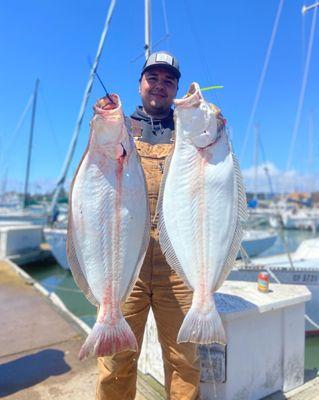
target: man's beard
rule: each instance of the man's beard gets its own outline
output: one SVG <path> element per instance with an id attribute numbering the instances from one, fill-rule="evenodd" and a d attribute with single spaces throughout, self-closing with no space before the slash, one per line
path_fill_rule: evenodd
<path id="1" fill-rule="evenodd" d="M 170 107 L 170 106 L 167 105 L 167 103 L 164 103 L 160 101 L 152 100 L 151 100 L 148 108 L 153 109 L 160 113 L 164 113 L 168 111 Z"/>
<path id="2" fill-rule="evenodd" d="M 168 114 L 170 110 L 171 106 L 172 105 L 168 105 L 167 102 L 157 101 L 156 99 L 152 99 L 148 102 L 143 103 L 143 108 L 145 112 L 151 116 L 155 114 L 156 115 L 164 115 L 164 116 Z"/>

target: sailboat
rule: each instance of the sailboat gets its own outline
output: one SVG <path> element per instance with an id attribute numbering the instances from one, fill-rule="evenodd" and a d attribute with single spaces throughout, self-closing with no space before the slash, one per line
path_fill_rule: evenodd
<path id="1" fill-rule="evenodd" d="M 37 79 L 35 86 L 34 92 L 27 104 L 23 117 L 31 104 L 31 99 L 33 105 L 31 123 L 26 173 L 24 191 L 24 199 L 22 205 L 18 196 L 9 196 L 5 195 L 5 183 L 3 186 L 2 204 L 0 206 L 0 259 L 7 258 L 14 260 L 14 262 L 21 264 L 33 261 L 43 256 L 40 247 L 42 240 L 42 227 L 45 222 L 46 218 L 45 208 L 41 206 L 31 207 L 27 207 L 30 203 L 29 198 L 29 182 L 32 144 L 35 120 L 36 104 L 39 82 Z"/>
<path id="2" fill-rule="evenodd" d="M 278 225 L 278 217 L 283 225 L 285 229 L 294 229 L 311 230 L 316 233 L 319 229 L 319 214 L 317 210 L 305 209 L 299 209 L 293 208 L 291 209 L 285 210 L 280 213 L 280 215 L 275 218 L 270 219 L 270 225 L 274 226 Z"/>
<path id="3" fill-rule="evenodd" d="M 271 231 L 264 229 L 263 230 L 255 228 L 264 222 L 266 213 L 264 208 L 260 210 L 255 206 L 258 206 L 257 188 L 258 154 L 259 147 L 261 143 L 258 126 L 255 124 L 255 138 L 254 161 L 254 195 L 252 201 L 255 207 L 253 208 L 249 207 L 249 203 L 248 201 L 249 219 L 244 234 L 242 245 L 244 249 L 249 257 L 254 257 L 269 249 L 276 242 L 278 235 L 275 231 Z M 267 170 L 266 172 L 269 183 L 271 194 L 272 192 L 272 186 Z M 254 213 L 250 211 L 254 209 Z"/>
<path id="4" fill-rule="evenodd" d="M 0 205 L 0 226 L 27 225 L 25 224 L 39 225 L 41 226 L 45 224 L 46 218 L 46 211 L 44 207 L 40 205 L 31 205 L 29 193 L 29 183 L 31 160 L 32 147 L 36 110 L 37 99 L 39 83 L 39 79 L 37 79 L 35 85 L 34 91 L 28 102 L 16 129 L 16 133 L 21 126 L 22 121 L 31 105 L 32 105 L 32 111 L 28 150 L 24 187 L 24 195 L 22 203 L 17 196 L 6 201 L 2 201 Z M 5 188 L 6 176 L 4 180 L 2 191 L 2 199 L 6 199 Z"/>

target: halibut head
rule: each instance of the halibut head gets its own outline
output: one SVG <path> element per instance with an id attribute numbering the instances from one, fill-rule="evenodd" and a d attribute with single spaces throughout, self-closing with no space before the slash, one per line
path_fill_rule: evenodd
<path id="1" fill-rule="evenodd" d="M 166 169 L 161 198 L 159 204 L 159 227 L 161 248 L 169 264 L 193 291 L 192 305 L 185 317 L 177 338 L 178 342 L 191 342 L 205 344 L 213 342 L 226 343 L 226 335 L 212 295 L 222 284 L 232 268 L 239 249 L 242 237 L 242 223 L 247 217 L 245 192 L 238 163 L 231 149 L 222 119 L 218 109 L 204 100 L 197 82 L 190 86 L 189 93 L 183 98 L 175 101 L 175 148 L 169 165 Z"/>

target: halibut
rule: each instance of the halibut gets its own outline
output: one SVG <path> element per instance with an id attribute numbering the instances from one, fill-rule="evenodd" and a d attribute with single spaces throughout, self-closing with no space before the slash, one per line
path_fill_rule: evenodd
<path id="1" fill-rule="evenodd" d="M 215 305 L 213 294 L 222 284 L 232 268 L 239 249 L 242 237 L 242 223 L 247 219 L 246 196 L 238 163 L 231 149 L 225 129 L 216 107 L 206 102 L 197 83 L 190 85 L 189 93 L 183 98 L 175 101 L 175 148 L 169 164 L 166 168 L 162 191 L 162 197 L 158 205 L 160 242 L 162 250 L 169 264 L 193 291 L 192 305 L 185 317 L 177 338 L 177 342 L 191 342 L 205 344 L 213 342 L 226 343 L 226 337 L 222 322 Z"/>
<path id="2" fill-rule="evenodd" d="M 125 320 L 121 311 L 121 305 L 130 293 L 137 278 L 147 249 L 150 235 L 150 226 L 147 194 L 144 173 L 139 162 L 132 137 L 128 135 L 120 100 L 117 95 L 111 95 L 115 106 L 106 98 L 99 100 L 94 107 L 94 116 L 91 121 L 91 130 L 89 143 L 74 178 L 70 192 L 67 249 L 68 258 L 74 278 L 78 286 L 92 303 L 99 307 L 97 320 L 79 353 L 80 360 L 91 353 L 97 356 L 106 356 L 126 350 L 137 350 L 136 338 Z"/>

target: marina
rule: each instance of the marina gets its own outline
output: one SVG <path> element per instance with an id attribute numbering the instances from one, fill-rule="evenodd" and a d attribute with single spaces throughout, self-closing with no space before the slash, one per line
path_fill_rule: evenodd
<path id="1" fill-rule="evenodd" d="M 113 374 L 115 391 L 128 393 L 138 366 L 136 400 L 181 400 L 200 389 L 200 400 L 319 400 L 319 182 L 318 177 L 317 74 L 312 71 L 312 54 L 319 50 L 316 32 L 318 2 L 306 5 L 275 0 L 258 4 L 248 0 L 244 4 L 173 2 L 144 0 L 144 9 L 135 12 L 112 0 L 106 2 L 66 4 L 63 12 L 52 3 L 35 8 L 31 5 L 18 13 L 3 4 L 4 28 L 7 64 L 2 75 L 9 78 L 17 65 L 25 71 L 25 82 L 4 79 L 3 125 L 0 134 L 0 397 L 10 400 L 90 400 L 114 389 L 98 380 L 97 356 L 136 348 L 139 338 L 120 303 L 140 286 L 133 284 L 141 265 L 150 264 L 150 278 L 139 275 L 146 289 L 141 290 L 151 310 L 144 320 L 145 330 L 139 356 L 123 359 L 132 372 Z M 193 300 L 179 299 L 171 280 L 174 273 L 193 291 Z M 160 255 L 170 268 L 166 285 L 156 249 L 151 246 L 159 238 Z M 194 342 L 193 362 L 175 343 Z M 158 274 L 164 290 L 156 298 L 154 277 Z M 162 306 L 167 292 L 173 293 L 172 310 Z M 28 56 L 15 33 L 23 28 Z M 175 322 L 190 300 L 192 304 L 181 324 Z M 194 353 L 200 364 L 200 384 L 196 378 Z M 28 98 L 30 81 L 35 86 L 20 117 L 22 103 Z M 138 305 L 133 300 L 135 322 L 140 323 Z M 39 27 L 34 35 L 23 22 Z M 29 117 L 31 125 L 27 135 L 24 124 Z M 149 210 L 151 214 L 151 242 L 149 246 Z M 187 361 L 193 369 L 187 380 Z M 156 299 L 164 309 L 160 318 Z M 16 126 L 10 136 L 10 119 Z M 55 114 L 51 121 L 48 104 Z M 156 149 L 166 147 L 165 155 Z M 109 369 L 117 370 L 117 361 Z"/>

